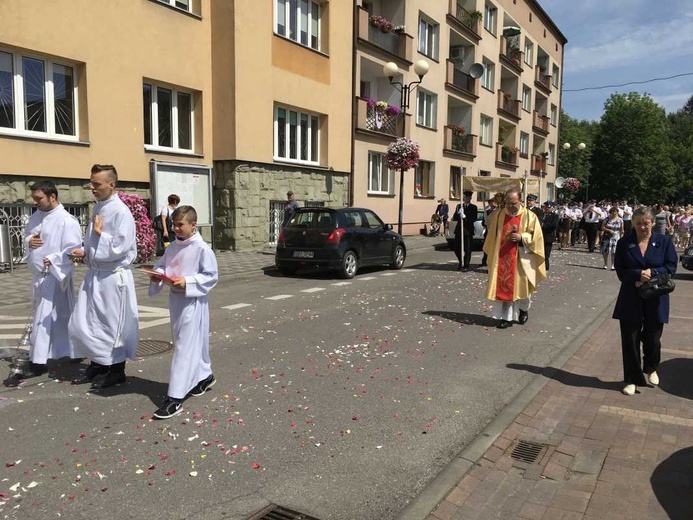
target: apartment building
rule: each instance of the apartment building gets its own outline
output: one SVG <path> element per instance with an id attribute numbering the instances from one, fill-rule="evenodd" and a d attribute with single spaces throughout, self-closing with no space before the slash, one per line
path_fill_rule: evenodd
<path id="1" fill-rule="evenodd" d="M 389 171 L 384 160 L 387 147 L 396 137 L 404 135 L 419 143 L 421 161 L 418 168 L 405 173 L 403 196 L 404 234 L 418 233 L 429 221 L 439 198 L 445 198 L 452 204 L 461 199 L 462 176 L 516 177 L 527 179 L 528 190 L 545 199 L 554 196 L 563 53 L 567 41 L 536 0 L 358 0 L 356 8 L 355 111 L 357 115 L 354 152 L 354 204 L 372 207 L 388 222 L 397 222 L 400 172 Z M 401 94 L 382 71 L 387 62 L 394 62 L 399 70 L 392 82 L 407 85 L 422 80 L 410 94 L 409 109 L 404 117 L 399 114 Z M 422 59 L 429 64 L 429 72 L 420 79 L 415 72 L 415 63 Z M 476 200 L 484 201 L 489 193 L 476 193 Z M 476 69 L 483 73 L 474 78 Z"/>

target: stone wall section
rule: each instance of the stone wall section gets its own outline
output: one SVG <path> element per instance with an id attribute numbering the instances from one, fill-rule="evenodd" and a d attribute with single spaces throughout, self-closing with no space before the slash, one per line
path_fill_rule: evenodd
<path id="1" fill-rule="evenodd" d="M 214 161 L 215 248 L 223 250 L 234 250 L 239 251 L 258 248 L 268 244 L 270 236 L 270 201 L 285 201 L 287 191 L 293 191 L 300 206 L 304 206 L 306 201 L 322 201 L 326 207 L 343 207 L 349 204 L 349 174 L 342 172 L 278 165 L 232 161 Z"/>

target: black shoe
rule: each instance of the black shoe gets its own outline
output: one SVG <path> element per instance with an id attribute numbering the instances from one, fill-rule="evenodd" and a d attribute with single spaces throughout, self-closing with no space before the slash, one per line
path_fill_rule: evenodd
<path id="1" fill-rule="evenodd" d="M 96 377 L 109 371 L 109 366 L 101 365 L 92 361 L 83 374 L 79 377 L 73 380 L 72 383 L 78 385 L 87 383 L 93 381 Z"/>
<path id="2" fill-rule="evenodd" d="M 126 382 L 125 367 L 125 362 L 121 362 L 110 366 L 107 375 L 103 382 L 99 385 L 93 385 L 93 389 L 104 389 L 121 384 Z"/>
<path id="3" fill-rule="evenodd" d="M 462 269 L 463 269 L 461 264 L 459 265 L 458 265 L 457 269 L 458 271 L 462 271 Z"/>
<path id="4" fill-rule="evenodd" d="M 80 364 L 87 358 L 71 358 L 69 362 L 71 364 Z"/>
<path id="5" fill-rule="evenodd" d="M 496 327 L 500 329 L 505 329 L 510 327 L 514 324 L 513 323 L 512 321 L 501 320 L 501 321 Z"/>
<path id="6" fill-rule="evenodd" d="M 183 412 L 182 401 L 168 397 L 161 407 L 154 412 L 153 417 L 157 419 L 168 419 L 173 417 Z"/>
<path id="7" fill-rule="evenodd" d="M 525 324 L 528 320 L 528 311 L 524 311 L 520 310 L 519 313 L 518 323 L 521 324 Z"/>
<path id="8" fill-rule="evenodd" d="M 189 395 L 194 396 L 201 396 L 205 394 L 209 389 L 216 384 L 216 380 L 213 374 L 212 374 L 206 378 L 198 383 L 189 393 Z"/>
<path id="9" fill-rule="evenodd" d="M 45 364 L 39 364 L 30 362 L 29 369 L 21 374 L 21 378 L 26 379 L 40 376 L 48 372 L 47 365 Z"/>

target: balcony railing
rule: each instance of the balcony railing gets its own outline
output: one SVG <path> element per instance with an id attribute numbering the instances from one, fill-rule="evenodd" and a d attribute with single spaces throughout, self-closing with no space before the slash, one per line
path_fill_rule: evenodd
<path id="1" fill-rule="evenodd" d="M 455 68 L 453 61 L 447 59 L 447 71 L 446 82 L 451 85 L 473 96 L 478 97 L 478 85 L 477 80 L 460 70 Z"/>
<path id="2" fill-rule="evenodd" d="M 535 69 L 535 84 L 550 94 L 551 88 L 551 76 L 543 73 L 543 69 L 538 66 Z"/>
<path id="3" fill-rule="evenodd" d="M 531 170 L 535 172 L 545 172 L 547 164 L 547 157 L 540 155 L 531 155 L 531 166 L 532 164 Z"/>
<path id="4" fill-rule="evenodd" d="M 480 31 L 481 19 L 477 13 L 479 12 L 468 11 L 456 0 L 449 0 L 449 15 L 479 38 Z"/>
<path id="5" fill-rule="evenodd" d="M 499 162 L 514 166 L 518 166 L 518 157 L 519 153 L 514 146 L 506 145 L 500 144 L 502 143 L 497 143 L 496 148 L 496 161 Z"/>
<path id="6" fill-rule="evenodd" d="M 444 149 L 469 155 L 476 156 L 476 150 L 477 136 L 472 134 L 461 134 L 453 127 L 449 126 L 445 126 L 444 131 L 445 144 Z"/>
<path id="7" fill-rule="evenodd" d="M 505 58 L 516 67 L 521 70 L 523 61 L 523 52 L 505 37 L 501 35 L 501 56 Z"/>
<path id="8" fill-rule="evenodd" d="M 359 6 L 358 9 L 358 38 L 368 42 L 387 52 L 411 63 L 412 55 L 412 47 L 413 37 L 404 33 L 389 32 L 385 33 L 380 29 L 372 26 L 369 20 L 369 12 Z"/>
<path id="9" fill-rule="evenodd" d="M 521 117 L 520 116 L 520 111 L 521 101 L 516 99 L 512 99 L 512 95 L 508 93 L 504 93 L 502 90 L 498 90 L 498 108 L 503 111 L 517 118 Z"/>
<path id="10" fill-rule="evenodd" d="M 534 129 L 547 134 L 549 133 L 549 129 L 550 117 L 541 115 L 537 111 L 533 111 L 533 125 Z"/>
<path id="11" fill-rule="evenodd" d="M 395 137 L 402 136 L 402 132 L 403 116 L 391 114 L 374 106 L 368 106 L 366 100 L 357 97 L 357 128 L 380 133 Z"/>

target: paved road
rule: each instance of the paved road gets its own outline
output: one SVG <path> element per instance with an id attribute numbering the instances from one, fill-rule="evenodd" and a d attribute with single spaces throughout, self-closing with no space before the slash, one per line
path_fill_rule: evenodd
<path id="1" fill-rule="evenodd" d="M 0 391 L 0 514 L 4 518 L 91 518 L 102 513 L 114 518 L 132 518 L 164 505 L 171 518 L 244 518 L 272 502 L 325 519 L 382 519 L 394 517 L 535 375 L 507 369 L 508 362 L 544 366 L 614 299 L 615 275 L 597 268 L 600 256 L 577 252 L 555 252 L 551 276 L 539 291 L 527 324 L 503 331 L 493 328 L 483 296 L 485 275 L 479 272 L 459 273 L 450 251 L 412 251 L 405 270 L 370 269 L 347 283 L 318 272 L 285 279 L 272 271 L 243 280 L 225 279 L 211 295 L 213 363 L 219 382 L 208 395 L 186 401 L 184 414 L 167 422 L 151 422 L 151 414 L 165 393 L 170 355 L 147 357 L 128 364 L 129 383 L 99 394 L 59 381 L 75 375 L 76 366 L 58 363 L 53 375 Z M 170 340 L 168 324 L 160 323 L 141 331 L 144 338 Z M 139 302 L 156 309 L 165 308 L 165 297 Z M 2 313 L 21 315 L 24 310 L 18 305 Z"/>

